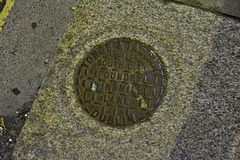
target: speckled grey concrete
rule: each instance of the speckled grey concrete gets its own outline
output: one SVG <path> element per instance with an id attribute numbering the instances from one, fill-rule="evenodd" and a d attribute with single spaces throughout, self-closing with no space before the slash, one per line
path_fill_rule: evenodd
<path id="1" fill-rule="evenodd" d="M 240 18 L 240 1 L 238 0 L 172 0 L 174 1 L 184 3 L 193 6 L 202 8 L 216 12 L 217 12 L 233 16 L 238 17 Z"/>
<path id="2" fill-rule="evenodd" d="M 31 1 L 21 0 L 17 0 L 14 5 L 8 16 L 1 32 L 0 33 L 0 104 L 0 116 L 13 115 L 17 109 L 21 108 L 23 104 L 33 100 L 46 74 L 48 68 L 56 51 L 58 44 L 61 40 L 62 35 L 68 24 L 73 14 L 71 7 L 75 6 L 77 0 L 37 0 Z"/>
<path id="3" fill-rule="evenodd" d="M 65 34 L 49 70 L 44 83 L 34 103 L 29 117 L 19 138 L 12 159 L 213 159 L 224 159 L 228 158 L 237 159 L 239 151 L 239 37 L 239 20 L 234 20 L 203 11 L 192 7 L 160 1 L 134 1 L 102 0 L 97 3 L 93 0 L 80 2 L 75 12 L 74 17 Z M 147 121 L 134 125 L 122 128 L 106 126 L 94 120 L 85 114 L 77 100 L 74 91 L 74 70 L 83 60 L 95 45 L 115 37 L 127 37 L 138 40 L 152 46 L 165 63 L 169 76 L 166 94 L 163 101 L 151 118 Z"/>
<path id="4" fill-rule="evenodd" d="M 174 159 L 229 159 L 227 158 L 236 159 L 240 159 L 239 152 L 239 148 L 232 154 L 232 144 L 237 143 L 240 147 L 238 138 L 240 131 L 240 20 L 235 20 L 225 19 L 219 27 L 213 47 L 211 51 L 211 60 L 206 65 L 200 78 L 199 83 L 196 89 L 196 94 L 187 124 L 183 128 L 176 141 L 176 145 L 171 156 Z"/>

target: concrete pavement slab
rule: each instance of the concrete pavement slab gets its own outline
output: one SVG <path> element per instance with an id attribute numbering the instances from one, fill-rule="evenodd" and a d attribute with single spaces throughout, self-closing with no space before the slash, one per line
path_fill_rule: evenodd
<path id="1" fill-rule="evenodd" d="M 238 0 L 172 0 L 174 1 L 184 3 L 193 6 L 202 8 L 216 12 L 217 12 L 233 16 L 238 17 L 240 17 L 240 1 Z"/>
<path id="2" fill-rule="evenodd" d="M 208 156 L 218 158 L 236 156 L 235 152 L 239 143 L 236 136 L 239 131 L 239 49 L 239 21 L 230 19 L 187 6 L 161 1 L 119 1 L 115 0 L 89 1 L 80 2 L 55 56 L 43 85 L 33 105 L 30 116 L 27 120 L 13 154 L 13 159 L 171 159 L 195 157 L 204 159 L 207 153 L 212 153 Z M 124 37 L 139 41 L 152 47 L 165 64 L 168 74 L 168 81 L 166 94 L 161 104 L 150 118 L 144 122 L 129 126 L 121 127 L 113 127 L 99 123 L 85 113 L 76 96 L 74 79 L 75 71 L 94 48 L 110 39 Z M 225 132 L 222 128 L 214 125 L 233 127 Z M 213 136 L 219 134 L 219 138 L 204 138 L 209 134 Z M 229 111 L 223 116 L 219 113 L 228 109 Z M 226 133 L 225 140 L 220 139 Z M 198 146 L 200 142 L 206 145 Z M 199 143 L 193 144 L 194 139 Z M 206 112 L 213 113 L 206 116 Z M 220 121 L 224 117 L 227 121 Z M 197 132 L 191 132 L 197 128 Z M 192 120 L 191 115 L 196 119 Z M 180 149 L 183 155 L 179 154 Z"/>
<path id="3" fill-rule="evenodd" d="M 219 25 L 217 33 L 215 37 L 216 38 L 211 51 L 210 61 L 207 62 L 199 79 L 199 82 L 196 89 L 196 94 L 192 103 L 192 107 L 186 124 L 182 129 L 176 141 L 176 145 L 172 153 L 172 158 L 175 159 L 229 159 L 227 158 L 235 159 L 239 159 L 239 146 L 240 118 L 240 49 L 239 40 L 240 34 L 240 21 L 238 20 L 223 19 L 222 23 Z"/>
<path id="4" fill-rule="evenodd" d="M 32 102 L 38 90 L 41 85 L 47 70 L 56 51 L 58 44 L 61 40 L 62 35 L 68 24 L 73 14 L 72 7 L 75 6 L 76 1 L 72 0 L 52 0 L 48 1 L 42 0 L 27 1 L 23 0 L 17 0 L 15 3 L 8 17 L 4 21 L 3 29 L 0 33 L 0 87 L 0 115 L 3 116 L 12 115 L 26 103 Z M 6 4 L 3 10 L 6 10 Z"/>

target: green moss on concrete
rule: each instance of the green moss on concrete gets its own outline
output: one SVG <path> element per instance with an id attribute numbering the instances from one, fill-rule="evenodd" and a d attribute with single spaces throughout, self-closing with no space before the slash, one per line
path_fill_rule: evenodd
<path id="1" fill-rule="evenodd" d="M 74 16 L 66 32 L 48 73 L 43 86 L 34 104 L 29 118 L 24 127 L 13 155 L 15 159 L 38 159 L 42 158 L 53 159 L 138 159 L 146 158 L 153 159 L 167 159 L 175 143 L 175 139 L 180 131 L 188 116 L 195 91 L 195 87 L 204 65 L 208 60 L 217 27 L 221 20 L 221 17 L 190 7 L 171 3 L 165 4 L 158 0 L 154 1 L 143 1 L 137 0 L 133 1 L 101 0 L 97 2 L 93 0 L 85 0 L 80 2 L 75 11 Z M 111 38 L 116 38 L 118 37 L 126 37 L 138 40 L 153 47 L 166 64 L 167 71 L 169 76 L 167 88 L 167 92 L 161 105 L 149 120 L 135 125 L 123 127 L 112 127 L 101 124 L 84 113 L 76 98 L 74 91 L 74 74 L 75 68 L 79 65 L 94 46 Z"/>

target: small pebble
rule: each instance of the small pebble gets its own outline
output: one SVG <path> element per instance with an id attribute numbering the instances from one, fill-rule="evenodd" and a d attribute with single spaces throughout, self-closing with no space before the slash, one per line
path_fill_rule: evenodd
<path id="1" fill-rule="evenodd" d="M 48 64 L 49 60 L 48 58 L 43 62 L 46 64 Z"/>

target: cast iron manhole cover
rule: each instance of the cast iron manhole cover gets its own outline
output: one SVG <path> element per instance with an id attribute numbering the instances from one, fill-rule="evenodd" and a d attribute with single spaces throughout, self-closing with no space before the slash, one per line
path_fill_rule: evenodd
<path id="1" fill-rule="evenodd" d="M 76 87 L 77 97 L 83 108 L 91 117 L 103 123 L 116 126 L 131 124 L 140 121 L 142 121 L 151 115 L 159 104 L 162 98 L 166 86 L 167 78 L 163 63 L 157 55 L 147 46 L 138 41 L 125 38 L 113 39 L 94 48 L 89 54 L 76 72 Z"/>

